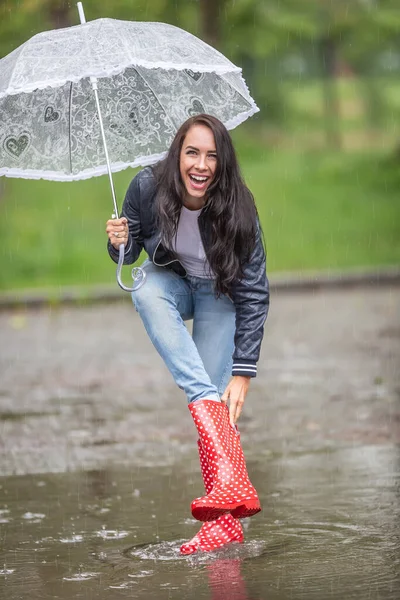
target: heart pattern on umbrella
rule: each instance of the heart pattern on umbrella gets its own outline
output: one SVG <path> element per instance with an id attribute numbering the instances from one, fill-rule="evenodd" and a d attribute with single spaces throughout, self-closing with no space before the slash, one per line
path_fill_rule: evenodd
<path id="1" fill-rule="evenodd" d="M 195 72 L 189 69 L 184 69 L 185 73 L 197 83 L 199 81 L 203 78 L 203 73 L 197 72 Z"/>
<path id="2" fill-rule="evenodd" d="M 59 112 L 54 110 L 55 109 L 51 106 L 47 106 L 45 110 L 45 113 L 44 120 L 46 123 L 58 121 L 60 117 L 60 113 Z"/>
<path id="3" fill-rule="evenodd" d="M 26 133 L 22 133 L 19 137 L 9 136 L 5 139 L 4 143 L 4 147 L 7 152 L 12 156 L 18 159 L 28 147 L 30 142 L 30 136 Z"/>
<path id="4" fill-rule="evenodd" d="M 135 125 L 138 124 L 139 120 L 137 115 L 135 111 L 133 109 L 129 114 L 129 118 Z"/>
<path id="5" fill-rule="evenodd" d="M 112 172 L 129 167 L 154 164 L 167 152 L 177 129 L 188 118 L 203 113 L 212 114 L 231 130 L 257 111 L 239 69 L 219 52 L 186 31 L 163 23 L 134 22 L 111 19 L 98 19 L 81 26 L 42 32 L 39 36 L 34 36 L 16 51 L 0 60 L 0 176 L 38 178 L 60 181 L 79 180 L 108 173 L 108 166 L 90 76 L 98 77 L 99 100 L 103 116 L 103 126 L 109 146 L 108 153 Z"/>
<path id="6" fill-rule="evenodd" d="M 188 110 L 188 114 L 191 116 L 195 116 L 202 113 L 205 113 L 206 111 L 203 105 L 199 99 L 195 98 L 193 100 L 192 98 L 192 103 Z"/>

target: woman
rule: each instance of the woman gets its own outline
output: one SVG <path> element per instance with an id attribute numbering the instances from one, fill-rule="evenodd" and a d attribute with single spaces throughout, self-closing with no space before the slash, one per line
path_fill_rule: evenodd
<path id="1" fill-rule="evenodd" d="M 191 507 L 193 516 L 204 523 L 198 534 L 180 550 L 186 554 L 201 550 L 212 550 L 229 542 L 243 540 L 243 531 L 238 519 L 255 514 L 261 510 L 257 494 L 248 477 L 236 424 L 252 377 L 256 376 L 257 364 L 269 302 L 269 295 L 262 236 L 252 195 L 242 180 L 230 135 L 222 123 L 210 115 L 201 114 L 190 118 L 179 129 L 165 159 L 153 168 L 144 168 L 131 182 L 124 202 L 121 218 L 107 221 L 108 247 L 111 258 L 117 263 L 119 244 L 125 243 L 125 264 L 134 263 L 144 247 L 149 257 L 143 266 L 147 275 L 145 284 L 132 294 L 133 302 L 153 343 L 179 386 L 187 395 L 190 411 L 199 434 L 198 446 L 206 495 L 193 501 Z M 192 337 L 183 322 L 193 318 Z"/>

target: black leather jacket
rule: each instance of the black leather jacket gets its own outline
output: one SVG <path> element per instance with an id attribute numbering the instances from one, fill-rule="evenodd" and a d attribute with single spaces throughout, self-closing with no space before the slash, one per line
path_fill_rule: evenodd
<path id="1" fill-rule="evenodd" d="M 233 285 L 230 295 L 236 310 L 235 352 L 234 350 L 232 375 L 256 376 L 258 361 L 265 323 L 269 306 L 269 287 L 266 272 L 266 260 L 260 232 L 259 230 L 255 247 L 250 260 L 244 267 L 244 276 Z M 128 189 L 120 216 L 127 217 L 130 235 L 125 251 L 124 264 L 131 264 L 136 261 L 144 248 L 152 262 L 156 265 L 172 269 L 182 277 L 186 277 L 186 271 L 174 254 L 162 245 L 156 223 L 155 207 L 156 185 L 151 167 L 146 167 L 135 176 Z M 198 220 L 200 232 L 206 255 L 210 237 L 210 230 L 207 218 L 207 210 L 203 210 Z M 118 252 L 108 241 L 108 251 L 114 262 L 118 262 Z"/>

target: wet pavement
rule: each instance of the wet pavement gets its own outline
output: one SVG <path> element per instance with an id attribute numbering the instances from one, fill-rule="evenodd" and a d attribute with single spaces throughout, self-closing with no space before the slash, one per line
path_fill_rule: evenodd
<path id="1" fill-rule="evenodd" d="M 193 425 L 181 394 L 150 344 L 129 300 L 119 304 L 29 311 L 17 310 L 0 312 L 0 598 L 5 600 L 45 598 L 109 600 L 127 598 L 234 600 L 337 599 L 399 599 L 400 590 L 400 287 L 308 293 L 274 294 L 257 379 L 252 382 L 240 426 L 249 471 L 262 499 L 263 513 L 245 521 L 245 542 L 212 553 L 181 557 L 178 546 L 196 532 L 199 526 L 190 516 L 190 501 L 202 491 Z"/>

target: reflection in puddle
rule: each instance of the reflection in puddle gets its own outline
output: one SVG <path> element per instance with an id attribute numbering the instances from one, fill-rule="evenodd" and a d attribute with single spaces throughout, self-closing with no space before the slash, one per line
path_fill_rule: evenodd
<path id="1" fill-rule="evenodd" d="M 206 566 L 211 596 L 211 600 L 250 600 L 244 579 L 241 572 L 241 559 L 218 559 Z"/>

